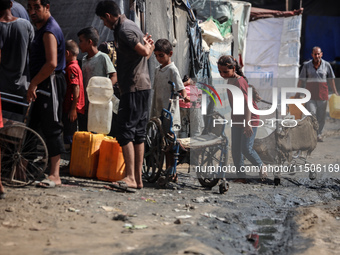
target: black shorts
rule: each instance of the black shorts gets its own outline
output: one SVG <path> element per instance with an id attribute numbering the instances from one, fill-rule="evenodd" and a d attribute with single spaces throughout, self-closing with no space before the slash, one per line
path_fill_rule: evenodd
<path id="1" fill-rule="evenodd" d="M 146 133 L 146 126 L 148 121 L 149 113 L 149 102 L 151 90 L 141 90 L 143 91 L 132 92 L 121 95 L 120 101 L 117 119 L 117 126 L 116 124 L 117 132 L 117 139 L 120 145 L 123 146 L 131 142 L 135 144 L 140 144 L 145 141 Z"/>

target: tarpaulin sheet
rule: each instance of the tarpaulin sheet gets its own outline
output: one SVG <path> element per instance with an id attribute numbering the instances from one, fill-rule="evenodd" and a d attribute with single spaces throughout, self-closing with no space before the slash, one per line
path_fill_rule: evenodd
<path id="1" fill-rule="evenodd" d="M 246 39 L 248 28 L 250 14 L 251 8 L 251 4 L 241 1 L 231 1 L 232 5 L 234 9 L 234 22 L 238 21 L 238 46 L 239 50 L 238 54 L 241 55 L 242 59 L 246 58 L 245 57 L 246 47 Z"/>
<path id="2" fill-rule="evenodd" d="M 323 54 L 323 59 L 329 61 L 333 61 L 336 57 L 340 57 L 340 17 L 330 16 L 307 16 L 305 30 L 305 45 L 303 53 L 303 60 L 308 60 L 312 58 L 311 55 L 312 49 L 315 45 L 321 47 Z"/>
<path id="3" fill-rule="evenodd" d="M 295 80 L 298 76 L 299 72 L 299 58 L 301 27 L 301 15 L 283 18 L 275 18 L 259 19 L 249 23 L 247 42 L 247 48 L 245 60 L 245 74 L 248 79 L 250 84 L 254 85 L 258 89 L 260 94 L 263 99 L 272 101 L 272 87 L 296 87 Z"/>
<path id="4" fill-rule="evenodd" d="M 146 0 L 146 29 L 148 33 L 152 35 L 152 37 L 155 42 L 159 39 L 167 39 L 173 44 L 173 55 L 171 59 L 175 64 L 179 71 L 182 79 L 185 74 L 189 74 L 189 63 L 190 59 L 189 54 L 189 41 L 187 33 L 187 28 L 188 14 L 184 6 L 185 5 L 176 5 L 173 14 L 172 0 L 164 0 L 158 1 L 150 0 Z M 159 64 L 153 54 L 149 61 L 150 73 L 151 80 L 153 80 L 155 67 L 159 65 Z"/>

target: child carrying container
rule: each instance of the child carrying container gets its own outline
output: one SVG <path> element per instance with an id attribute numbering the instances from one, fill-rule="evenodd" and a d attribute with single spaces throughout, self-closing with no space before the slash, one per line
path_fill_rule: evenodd
<path id="1" fill-rule="evenodd" d="M 108 55 L 98 50 L 97 45 L 98 45 L 99 37 L 98 31 L 92 27 L 88 27 L 83 29 L 78 32 L 79 42 L 79 47 L 81 51 L 87 53 L 83 58 L 82 62 L 82 66 L 84 86 L 85 92 L 90 79 L 94 76 L 106 77 L 111 78 L 112 86 L 117 83 L 117 78 L 116 71 L 113 65 L 111 60 Z M 87 93 L 85 93 L 85 120 L 79 120 L 79 131 L 87 131 L 88 103 Z"/>

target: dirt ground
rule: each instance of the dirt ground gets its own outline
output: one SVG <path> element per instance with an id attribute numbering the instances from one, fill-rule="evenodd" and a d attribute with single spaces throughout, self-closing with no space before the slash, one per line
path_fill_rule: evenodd
<path id="1" fill-rule="evenodd" d="M 189 175 L 185 165 L 180 168 L 179 182 L 166 189 L 157 188 L 154 184 L 145 183 L 145 188 L 132 194 L 112 191 L 102 188 L 107 183 L 95 180 L 77 178 L 69 176 L 67 167 L 62 168 L 62 186 L 54 189 L 43 189 L 32 186 L 16 189 L 7 187 L 7 198 L 0 201 L 0 255 L 42 254 L 46 255 L 93 254 L 248 254 L 340 254 L 340 180 L 339 173 L 318 173 L 317 179 L 313 181 L 309 180 L 308 173 L 297 173 L 293 175 L 283 175 L 280 186 L 274 187 L 272 176 L 264 183 L 257 179 L 251 179 L 249 184 L 230 183 L 230 189 L 225 195 L 219 195 L 217 186 L 210 190 L 202 188 L 191 172 Z M 324 165 L 333 164 L 340 164 L 339 148 L 340 138 L 340 121 L 327 118 L 324 142 L 318 144 L 310 159 L 311 163 Z M 63 165 L 69 163 L 64 159 Z"/>

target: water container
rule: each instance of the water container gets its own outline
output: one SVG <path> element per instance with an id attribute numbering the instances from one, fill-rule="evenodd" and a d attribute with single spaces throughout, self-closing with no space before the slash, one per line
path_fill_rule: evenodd
<path id="1" fill-rule="evenodd" d="M 90 132 L 75 132 L 73 139 L 72 149 L 71 153 L 70 170 L 70 175 L 81 177 L 85 177 L 92 178 L 96 177 L 96 173 L 98 164 L 99 156 L 99 150 L 101 143 L 104 138 L 104 134 L 93 134 Z"/>
<path id="2" fill-rule="evenodd" d="M 329 113 L 331 118 L 340 119 L 340 96 L 338 96 L 334 94 L 332 94 L 329 100 Z"/>
<path id="3" fill-rule="evenodd" d="M 97 179 L 105 181 L 118 181 L 122 179 L 126 176 L 125 169 L 125 162 L 123 156 L 122 149 L 115 138 L 109 137 L 105 137 L 100 146 L 99 159 L 97 171 Z"/>
<path id="4" fill-rule="evenodd" d="M 113 105 L 112 108 L 113 106 L 112 111 L 116 114 L 118 114 L 119 105 L 120 101 L 120 99 L 118 99 L 113 93 L 112 99 L 112 101 L 111 99 Z"/>
<path id="5" fill-rule="evenodd" d="M 92 103 L 99 104 L 104 103 L 108 103 L 111 99 L 113 94 L 113 90 L 112 83 L 110 79 L 106 77 L 94 76 L 89 81 L 88 85 L 86 89 L 88 97 L 89 102 Z"/>
<path id="6" fill-rule="evenodd" d="M 109 133 L 111 129 L 112 119 L 112 103 L 110 100 L 108 103 L 104 103 L 100 104 L 91 103 L 89 104 L 88 115 L 88 125 L 87 130 L 93 132 L 104 134 L 108 134 Z"/>
<path id="7" fill-rule="evenodd" d="M 289 110 L 290 115 L 294 115 L 296 120 L 300 119 L 302 118 L 302 114 L 303 114 L 301 110 L 294 104 L 290 104 L 288 105 L 289 109 L 288 112 Z M 296 97 L 293 96 L 289 98 L 293 99 Z M 304 105 L 303 103 L 302 105 Z"/>

